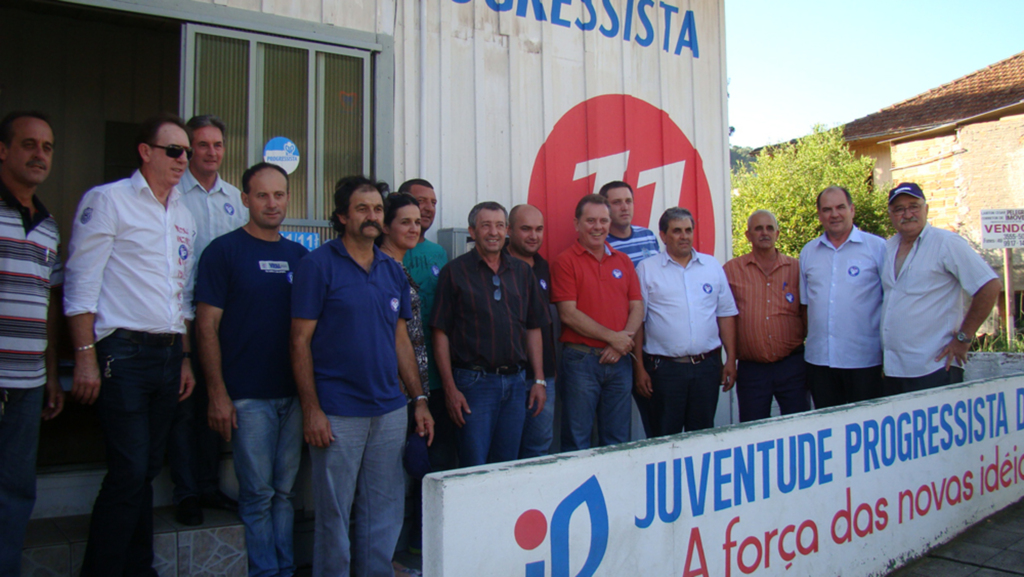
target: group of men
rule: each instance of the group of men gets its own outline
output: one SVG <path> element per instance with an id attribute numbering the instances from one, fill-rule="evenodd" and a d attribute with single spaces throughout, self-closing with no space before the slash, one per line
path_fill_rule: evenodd
<path id="1" fill-rule="evenodd" d="M 55 138 L 44 114 L 19 111 L 0 121 L 0 374 L 4 380 L 0 426 L 0 574 L 17 574 L 24 534 L 35 495 L 35 458 L 40 418 L 54 418 L 64 406 L 51 339 L 59 316 L 50 291 L 62 284 L 75 361 L 72 396 L 82 404 L 95 404 L 104 433 L 108 471 L 94 506 L 82 575 L 152 574 L 152 484 L 171 438 L 179 522 L 202 523 L 202 506 L 234 507 L 216 486 L 217 444 L 204 437 L 210 429 L 232 444 L 251 575 L 292 575 L 292 495 L 303 439 L 310 445 L 316 520 L 314 574 L 387 574 L 403 520 L 405 481 L 402 468 L 407 433 L 425 438 L 433 470 L 547 455 L 557 431 L 564 451 L 628 441 L 634 397 L 648 437 L 713 427 L 720 392 L 736 386 L 742 422 L 769 417 L 773 397 L 785 414 L 809 409 L 808 390 L 819 408 L 960 381 L 970 340 L 991 309 L 1001 287 L 993 272 L 960 236 L 928 226 L 924 192 L 910 182 L 889 193 L 889 212 L 897 234 L 887 242 L 856 228 L 850 193 L 832 186 L 818 194 L 817 209 L 825 233 L 805 246 L 798 260 L 778 252 L 779 223 L 769 211 L 755 211 L 746 224 L 752 252 L 722 264 L 693 248 L 698 218 L 684 208 L 668 208 L 658 221 L 658 234 L 632 223 L 634 190 L 618 180 L 579 200 L 574 215 L 576 240 L 549 263 L 541 255 L 545 216 L 534 206 L 480 202 L 467 215 L 473 249 L 449 262 L 443 248 L 425 238 L 437 211 L 437 193 L 426 179 L 407 180 L 397 190 L 419 203 L 420 239 L 399 264 L 374 245 L 384 232 L 385 187 L 362 177 L 345 177 L 336 186 L 332 223 L 339 236 L 311 252 L 279 235 L 289 202 L 288 173 L 262 162 L 244 171 L 240 191 L 219 178 L 226 128 L 216 117 L 157 116 L 143 123 L 136 145 L 140 168 L 130 177 L 86 192 L 75 215 L 66 268 L 60 264 L 56 223 L 34 193 L 51 168 Z M 429 360 L 428 381 L 422 383 L 409 332 L 412 285 L 420 301 Z M 556 378 L 562 407 L 560 432 L 555 427 Z M 963 289 L 975 297 L 964 314 Z"/>

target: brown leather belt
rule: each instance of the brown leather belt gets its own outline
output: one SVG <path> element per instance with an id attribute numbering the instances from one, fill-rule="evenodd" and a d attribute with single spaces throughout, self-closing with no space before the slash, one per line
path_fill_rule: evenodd
<path id="1" fill-rule="evenodd" d="M 584 353 L 591 354 L 600 355 L 603 353 L 603 349 L 591 347 L 586 345 L 575 343 L 563 343 L 565 347 L 567 347 Z"/>

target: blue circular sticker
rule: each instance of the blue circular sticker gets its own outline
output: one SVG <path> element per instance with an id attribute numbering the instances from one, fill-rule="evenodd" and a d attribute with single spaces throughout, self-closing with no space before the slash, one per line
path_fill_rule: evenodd
<path id="1" fill-rule="evenodd" d="M 703 291 L 707 294 L 711 294 L 713 289 L 711 284 L 707 283 L 704 283 L 702 287 Z"/>
<path id="2" fill-rule="evenodd" d="M 793 294 L 794 293 L 787 292 L 785 295 L 787 302 L 792 303 L 794 302 L 795 298 Z"/>
<path id="3" fill-rule="evenodd" d="M 189 255 L 189 251 L 187 247 L 183 244 L 179 246 L 179 255 L 182 260 L 187 260 L 187 259 Z"/>
<path id="4" fill-rule="evenodd" d="M 548 288 L 547 282 L 543 279 L 539 279 L 539 283 L 542 288 L 542 289 L 547 290 Z"/>
<path id="5" fill-rule="evenodd" d="M 232 217 L 235 213 L 235 208 L 229 203 L 225 203 L 223 208 L 226 213 Z"/>
<path id="6" fill-rule="evenodd" d="M 399 308 L 399 299 L 397 298 L 392 298 L 390 304 L 392 310 L 397 312 Z"/>
<path id="7" fill-rule="evenodd" d="M 289 271 L 286 275 L 287 280 L 291 285 L 293 282 L 293 272 Z"/>
<path id="8" fill-rule="evenodd" d="M 80 218 L 80 221 L 83 225 L 89 222 L 93 213 L 93 209 L 91 207 L 87 207 L 83 212 Z"/>
<path id="9" fill-rule="evenodd" d="M 286 137 L 279 136 L 270 139 L 265 145 L 263 149 L 263 160 L 269 163 L 278 165 L 289 174 L 293 173 L 298 166 L 300 159 L 299 151 L 295 143 Z"/>
<path id="10" fill-rule="evenodd" d="M 623 277 L 623 272 L 619 269 L 613 269 L 612 274 L 614 278 L 619 279 Z"/>
<path id="11" fill-rule="evenodd" d="M 431 270 L 431 271 L 434 277 L 439 276 L 440 268 L 435 264 L 436 265 L 432 265 Z"/>
<path id="12" fill-rule="evenodd" d="M 860 270 L 859 267 L 855 266 L 850 266 L 848 270 L 848 272 L 849 276 L 854 277 L 858 276 L 860 274 Z"/>

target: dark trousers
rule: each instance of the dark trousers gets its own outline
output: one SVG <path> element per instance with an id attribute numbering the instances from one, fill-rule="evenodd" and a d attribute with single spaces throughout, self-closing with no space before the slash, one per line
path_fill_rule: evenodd
<path id="1" fill-rule="evenodd" d="M 883 389 L 881 365 L 872 367 L 847 369 L 822 366 L 806 363 L 807 382 L 816 408 L 825 408 L 877 398 L 883 396 Z"/>
<path id="2" fill-rule="evenodd" d="M 899 377 L 885 377 L 884 386 L 886 396 L 928 389 L 963 382 L 964 374 L 964 369 L 952 365 L 948 371 L 943 368 L 924 376 L 907 378 Z"/>
<path id="3" fill-rule="evenodd" d="M 674 362 L 664 357 L 644 355 L 645 368 L 650 376 L 653 390 L 649 405 L 650 426 L 654 437 L 712 428 L 718 403 L 722 366 L 720 354 L 713 354 L 698 364 Z"/>
<path id="4" fill-rule="evenodd" d="M 157 347 L 137 344 L 125 339 L 109 337 L 97 343 L 96 349 L 102 381 L 96 406 L 104 437 L 108 469 L 93 508 L 82 571 L 82 577 L 156 576 L 153 567 L 153 500 L 152 481 L 161 470 L 166 442 L 177 401 L 180 382 L 182 357 L 180 339 L 173 346 Z"/>
<path id="5" fill-rule="evenodd" d="M 221 437 L 208 427 L 208 394 L 202 368 L 196 355 L 192 354 L 191 363 L 196 382 L 192 396 L 177 405 L 167 446 L 167 453 L 171 476 L 174 485 L 173 500 L 175 504 L 190 496 L 198 497 L 203 495 L 215 493 L 219 488 L 219 474 Z"/>
<path id="6" fill-rule="evenodd" d="M 806 384 L 805 367 L 802 350 L 772 363 L 761 363 L 739 360 L 736 387 L 741 422 L 745 422 L 768 418 L 771 411 L 772 397 L 778 402 L 782 414 L 786 415 L 806 411 L 810 408 Z"/>

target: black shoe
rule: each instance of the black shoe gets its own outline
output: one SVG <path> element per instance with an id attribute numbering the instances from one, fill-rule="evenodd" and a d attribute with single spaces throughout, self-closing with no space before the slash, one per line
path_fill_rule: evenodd
<path id="1" fill-rule="evenodd" d="M 193 496 L 188 496 L 181 501 L 176 507 L 175 519 L 178 523 L 189 526 L 197 526 L 203 524 L 203 514 L 198 497 Z"/>
<path id="2" fill-rule="evenodd" d="M 199 499 L 199 505 L 204 508 L 220 509 L 233 512 L 237 512 L 238 508 L 238 504 L 236 500 L 230 498 L 219 490 L 212 493 L 202 495 Z"/>

